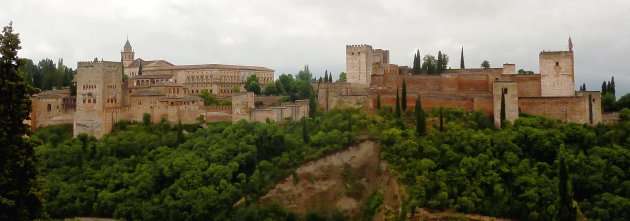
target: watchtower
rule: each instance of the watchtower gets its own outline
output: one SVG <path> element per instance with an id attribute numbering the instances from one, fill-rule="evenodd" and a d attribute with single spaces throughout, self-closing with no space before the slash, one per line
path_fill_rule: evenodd
<path id="1" fill-rule="evenodd" d="M 541 96 L 545 97 L 562 96 L 575 96 L 574 75 L 574 62 L 573 45 L 569 37 L 569 51 L 544 51 L 539 53 L 539 60 L 541 79 Z"/>
<path id="2" fill-rule="evenodd" d="M 346 66 L 347 82 L 361 84 L 369 86 L 371 82 L 372 68 L 373 59 L 372 52 L 372 46 L 368 45 L 346 45 Z"/>

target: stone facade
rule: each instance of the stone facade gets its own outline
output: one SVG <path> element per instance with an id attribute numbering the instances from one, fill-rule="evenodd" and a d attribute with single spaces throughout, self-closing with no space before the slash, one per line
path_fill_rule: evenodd
<path id="1" fill-rule="evenodd" d="M 35 129 L 44 126 L 58 124 L 73 123 L 75 136 L 82 132 L 99 138 L 110 132 L 116 122 L 124 120 L 141 122 L 145 113 L 150 114 L 152 122 L 156 123 L 165 120 L 172 124 L 188 124 L 195 123 L 199 120 L 210 121 L 235 121 L 239 120 L 256 121 L 273 121 L 298 120 L 308 115 L 308 101 L 297 101 L 293 104 L 282 104 L 277 107 L 256 108 L 254 93 L 236 93 L 235 89 L 244 90 L 243 85 L 248 76 L 257 75 L 262 85 L 272 81 L 274 76 L 273 70 L 260 67 L 212 64 L 208 65 L 187 65 L 177 66 L 161 60 L 155 61 L 145 61 L 133 58 L 135 54 L 128 40 L 121 53 L 121 62 L 97 61 L 78 62 L 76 80 L 77 96 L 70 96 L 70 90 L 46 91 L 33 96 L 33 105 L 31 125 Z M 231 99 L 233 106 L 204 106 L 204 100 L 197 96 L 200 91 L 205 89 L 224 99 Z M 279 98 L 263 98 L 261 103 L 269 105 Z M 123 74 L 131 76 L 128 80 L 123 80 Z"/>
<path id="2" fill-rule="evenodd" d="M 336 107 L 355 107 L 371 109 L 375 107 L 377 96 L 380 96 L 382 105 L 394 106 L 396 89 L 401 87 L 404 78 L 407 86 L 407 106 L 413 107 L 417 96 L 422 96 L 424 108 L 435 108 L 443 106 L 461 108 L 469 110 L 480 110 L 494 117 L 495 124 L 500 125 L 500 110 L 502 93 L 505 93 L 506 109 L 506 119 L 513 122 L 520 113 L 528 113 L 571 122 L 596 124 L 602 121 L 601 101 L 599 92 L 576 92 L 574 86 L 574 63 L 572 46 L 568 51 L 544 51 L 539 54 L 540 74 L 516 74 L 516 64 L 504 64 L 502 68 L 474 69 L 453 69 L 437 75 L 410 75 L 408 67 L 400 66 L 396 72 L 393 64 L 389 64 L 389 52 L 385 50 L 373 50 L 371 45 L 347 45 L 346 50 L 346 70 L 349 84 L 320 84 L 318 96 L 320 105 L 326 110 Z M 368 101 L 363 105 L 358 105 L 362 100 Z M 377 51 L 384 55 L 376 57 Z M 383 69 L 378 67 L 386 64 Z"/>

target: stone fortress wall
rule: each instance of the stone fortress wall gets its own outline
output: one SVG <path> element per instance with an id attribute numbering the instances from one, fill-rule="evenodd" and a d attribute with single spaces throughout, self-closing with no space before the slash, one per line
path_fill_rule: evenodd
<path id="1" fill-rule="evenodd" d="M 382 105 L 395 106 L 396 90 L 401 88 L 403 79 L 407 82 L 407 106 L 414 106 L 416 97 L 421 95 L 424 108 L 450 107 L 463 108 L 471 111 L 480 110 L 494 117 L 496 123 L 500 123 L 499 116 L 502 93 L 505 93 L 507 120 L 514 121 L 520 113 L 529 113 L 577 123 L 598 124 L 602 119 L 600 93 L 595 91 L 589 92 L 576 92 L 574 86 L 574 69 L 572 43 L 568 51 L 542 51 L 539 56 L 541 74 L 528 75 L 516 74 L 516 64 L 506 64 L 501 68 L 475 69 L 454 69 L 438 75 L 410 75 L 406 67 L 402 66 L 395 72 L 395 65 L 389 63 L 389 59 L 377 63 L 374 59 L 380 56 L 374 56 L 375 51 L 368 45 L 346 45 L 346 56 L 348 84 L 333 84 L 327 83 L 319 84 L 318 96 L 320 105 L 326 110 L 339 106 L 354 107 L 375 108 L 377 96 L 380 96 Z M 387 65 L 384 69 L 374 68 L 381 65 Z M 368 77 L 363 77 L 367 73 L 372 74 Z"/>

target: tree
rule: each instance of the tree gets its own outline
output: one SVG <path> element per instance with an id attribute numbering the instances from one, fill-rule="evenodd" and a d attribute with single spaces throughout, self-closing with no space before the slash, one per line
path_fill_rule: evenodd
<path id="1" fill-rule="evenodd" d="M 603 95 L 608 93 L 608 87 L 606 81 L 603 81 L 601 88 L 601 94 Z"/>
<path id="2" fill-rule="evenodd" d="M 439 50 L 438 57 L 438 63 L 436 69 L 437 67 L 437 73 L 443 73 L 446 69 L 447 71 L 447 67 L 449 60 L 449 58 L 447 54 L 440 51 Z"/>
<path id="3" fill-rule="evenodd" d="M 490 68 L 490 64 L 489 61 L 485 60 L 483 60 L 482 64 L 481 62 L 481 67 L 485 69 L 486 69 Z"/>
<path id="4" fill-rule="evenodd" d="M 583 83 L 582 88 L 585 93 L 587 91 L 585 83 Z"/>
<path id="5" fill-rule="evenodd" d="M 397 87 L 396 96 L 396 101 L 395 108 L 396 118 L 399 119 L 400 119 L 401 115 L 401 109 L 400 105 L 399 92 Z"/>
<path id="6" fill-rule="evenodd" d="M 339 83 L 345 83 L 347 82 L 347 78 L 346 75 L 348 75 L 344 72 L 341 72 L 337 81 Z"/>
<path id="7" fill-rule="evenodd" d="M 144 113 L 143 116 L 142 121 L 143 119 L 143 124 L 146 126 L 151 125 L 152 121 L 152 117 L 151 114 L 147 113 Z"/>
<path id="8" fill-rule="evenodd" d="M 500 110 L 500 124 L 501 128 L 504 128 L 506 123 L 506 114 L 505 93 L 502 89 L 501 103 Z"/>
<path id="9" fill-rule="evenodd" d="M 264 88 L 263 93 L 266 95 L 276 95 L 278 94 L 278 90 L 275 82 L 269 82 Z"/>
<path id="10" fill-rule="evenodd" d="M 415 107 L 416 125 L 416 133 L 419 135 L 424 135 L 426 132 L 426 119 L 424 111 L 422 107 L 421 95 L 418 95 L 416 99 Z"/>
<path id="11" fill-rule="evenodd" d="M 464 59 L 463 46 L 461 50 L 460 63 L 460 69 L 464 70 L 465 68 Z"/>
<path id="12" fill-rule="evenodd" d="M 38 217 L 41 203 L 36 194 L 37 188 L 35 181 L 37 171 L 33 144 L 25 139 L 31 133 L 30 128 L 22 122 L 29 118 L 29 112 L 31 108 L 30 96 L 36 92 L 19 74 L 18 70 L 21 65 L 17 52 L 21 49 L 19 35 L 13 32 L 12 21 L 8 26 L 4 26 L 0 40 L 0 86 L 0 123 L 0 172 L 0 208 L 0 220 L 31 220 Z"/>
<path id="13" fill-rule="evenodd" d="M 601 99 L 601 105 L 603 110 L 606 111 L 616 111 L 617 109 L 617 103 L 615 97 L 612 93 L 607 93 L 603 95 Z"/>
<path id="14" fill-rule="evenodd" d="M 614 79 L 614 75 L 609 82 L 607 90 L 607 92 L 612 94 L 613 96 L 617 95 L 615 94 L 616 92 Z"/>
<path id="15" fill-rule="evenodd" d="M 444 114 L 443 107 L 440 107 L 439 112 L 439 130 L 442 131 L 443 131 L 444 119 Z"/>
<path id="16" fill-rule="evenodd" d="M 419 51 L 419 48 L 416 53 L 414 55 L 412 70 L 412 74 L 417 75 L 421 73 L 422 71 L 421 59 Z"/>
<path id="17" fill-rule="evenodd" d="M 260 84 L 259 79 L 256 75 L 250 75 L 247 79 L 245 85 L 245 89 L 250 92 L 254 92 L 254 94 L 259 95 L 261 94 L 261 88 Z"/>
<path id="18" fill-rule="evenodd" d="M 557 219 L 563 221 L 575 221 L 576 219 L 577 211 L 573 204 L 571 185 L 570 177 L 567 164 L 564 158 L 564 148 L 562 145 L 558 154 L 559 159 L 558 172 L 559 181 L 558 182 L 559 206 L 556 216 Z"/>
<path id="19" fill-rule="evenodd" d="M 380 110 L 381 107 L 380 94 L 377 94 L 377 99 L 376 104 L 377 110 Z"/>
<path id="20" fill-rule="evenodd" d="M 402 84 L 401 104 L 402 112 L 406 112 L 407 108 L 407 93 L 406 82 L 404 78 Z"/>
<path id="21" fill-rule="evenodd" d="M 328 77 L 328 81 L 329 83 L 333 83 L 332 74 L 331 72 Z"/>
<path id="22" fill-rule="evenodd" d="M 305 118 L 303 118 L 302 121 L 302 136 L 304 143 L 309 143 L 310 141 L 310 139 L 308 131 L 307 119 Z"/>
<path id="23" fill-rule="evenodd" d="M 437 62 L 434 56 L 427 54 L 428 55 L 425 55 L 423 64 L 422 65 L 422 71 L 428 74 L 435 74 L 436 72 L 436 64 Z"/>
<path id="24" fill-rule="evenodd" d="M 315 117 L 317 112 L 317 102 L 315 93 L 313 91 L 309 97 L 309 116 L 311 117 Z"/>
<path id="25" fill-rule="evenodd" d="M 328 73 L 326 69 L 324 77 L 324 81 L 322 82 L 326 82 L 324 83 L 328 82 Z"/>

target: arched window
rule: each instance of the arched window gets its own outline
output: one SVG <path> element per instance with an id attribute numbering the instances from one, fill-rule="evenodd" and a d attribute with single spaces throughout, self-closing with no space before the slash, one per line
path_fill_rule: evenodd
<path id="1" fill-rule="evenodd" d="M 47 107 L 47 112 L 50 112 L 51 110 L 51 104 L 48 104 Z"/>

